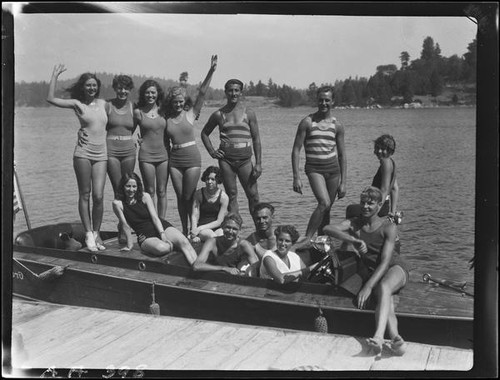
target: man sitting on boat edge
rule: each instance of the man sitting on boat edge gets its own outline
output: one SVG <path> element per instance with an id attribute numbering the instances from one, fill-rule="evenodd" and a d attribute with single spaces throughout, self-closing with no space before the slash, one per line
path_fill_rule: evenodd
<path id="1" fill-rule="evenodd" d="M 359 258 L 359 263 L 362 269 L 363 284 L 356 298 L 358 309 L 365 309 L 371 297 L 375 294 L 376 302 L 375 316 L 376 324 L 376 330 L 372 338 L 367 339 L 367 343 L 378 355 L 382 351 L 386 329 L 391 339 L 390 348 L 396 355 L 404 355 L 406 344 L 398 332 L 397 321 L 394 304 L 394 295 L 406 285 L 409 279 L 409 275 L 406 264 L 395 248 L 395 242 L 397 234 L 397 226 L 386 218 L 381 218 L 378 214 L 383 204 L 382 193 L 378 188 L 369 186 L 360 195 L 361 215 L 345 220 L 339 224 L 326 226 L 323 231 L 330 236 L 353 245 Z"/>

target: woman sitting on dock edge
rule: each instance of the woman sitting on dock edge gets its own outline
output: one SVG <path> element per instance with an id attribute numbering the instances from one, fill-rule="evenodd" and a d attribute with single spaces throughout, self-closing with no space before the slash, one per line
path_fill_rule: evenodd
<path id="1" fill-rule="evenodd" d="M 372 292 L 376 297 L 376 306 L 375 310 L 376 330 L 374 336 L 367 340 L 368 345 L 378 354 L 382 351 L 386 329 L 391 339 L 390 348 L 397 355 L 403 355 L 405 351 L 405 343 L 398 331 L 393 295 L 400 291 L 407 283 L 409 279 L 409 273 L 406 265 L 395 246 L 397 231 L 396 225 L 386 218 L 381 218 L 378 214 L 384 203 L 380 189 L 371 186 L 362 191 L 360 198 L 361 215 L 344 221 L 337 225 L 329 225 L 324 228 L 324 232 L 328 235 L 345 242 L 351 243 L 355 248 L 359 258 L 360 274 L 363 279 L 363 284 L 357 296 L 357 305 L 359 309 L 367 308 Z"/>
<path id="2" fill-rule="evenodd" d="M 162 256 L 171 252 L 175 249 L 180 250 L 184 255 L 191 266 L 196 258 L 196 252 L 185 236 L 168 222 L 158 217 L 152 198 L 147 192 L 144 192 L 142 182 L 136 173 L 131 173 L 123 176 L 118 189 L 118 199 L 113 201 L 113 209 L 124 229 L 127 239 L 127 245 L 121 250 L 131 250 L 133 246 L 131 231 L 131 227 L 136 233 L 139 246 L 142 252 L 154 256 Z"/>

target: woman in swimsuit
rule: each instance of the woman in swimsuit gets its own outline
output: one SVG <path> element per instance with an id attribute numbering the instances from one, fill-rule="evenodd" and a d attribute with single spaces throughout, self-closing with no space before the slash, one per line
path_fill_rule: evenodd
<path id="1" fill-rule="evenodd" d="M 378 354 L 382 351 L 386 330 L 391 340 L 390 347 L 396 355 L 403 355 L 405 351 L 405 343 L 399 334 L 397 326 L 397 320 L 394 307 L 394 294 L 404 287 L 410 278 L 406 263 L 401 257 L 396 246 L 397 226 L 386 218 L 382 218 L 378 215 L 384 203 L 381 191 L 375 187 L 368 187 L 360 195 L 361 215 L 348 219 L 337 225 L 326 226 L 324 230 L 326 234 L 342 241 L 353 245 L 359 258 L 359 265 L 364 282 L 357 296 L 357 305 L 360 310 L 367 307 L 372 293 L 376 298 L 375 318 L 376 324 L 375 335 L 367 340 L 367 344 Z"/>
<path id="2" fill-rule="evenodd" d="M 250 214 L 252 215 L 254 206 L 259 202 L 259 197 L 257 181 L 262 172 L 261 161 L 261 144 L 257 119 L 253 110 L 244 106 L 240 101 L 244 84 L 236 79 L 231 79 L 225 83 L 225 92 L 228 104 L 212 114 L 202 130 L 201 137 L 204 145 L 211 157 L 218 160 L 222 173 L 224 188 L 229 197 L 229 211 L 235 213 L 240 212 L 237 200 L 237 186 L 236 177 L 238 177 L 247 197 Z M 218 150 L 214 148 L 209 136 L 215 128 L 219 126 L 220 144 Z M 252 145 L 255 158 L 255 166 L 252 162 Z"/>
<path id="3" fill-rule="evenodd" d="M 124 227 L 126 238 L 126 246 L 121 250 L 132 250 L 133 244 L 131 230 L 135 230 L 137 237 L 137 241 L 142 252 L 155 256 L 162 256 L 173 251 L 174 248 L 180 250 L 184 255 L 190 266 L 196 258 L 196 253 L 191 245 L 185 236 L 168 222 L 157 215 L 151 196 L 143 190 L 142 182 L 136 173 L 131 173 L 123 176 L 118 189 L 118 199 L 113 200 L 113 210 Z"/>
<path id="4" fill-rule="evenodd" d="M 296 245 L 295 250 L 307 244 L 317 230 L 320 236 L 324 227 L 330 223 L 330 210 L 336 198 L 342 199 L 345 195 L 346 173 L 347 164 L 344 143 L 344 128 L 337 121 L 331 112 L 335 101 L 332 87 L 324 86 L 317 90 L 318 111 L 304 118 L 298 126 L 292 152 L 293 188 L 295 192 L 302 194 L 302 183 L 300 179 L 299 169 L 300 153 L 302 146 L 304 146 L 306 158 L 305 169 L 312 190 L 318 202 L 317 206 L 310 218 L 306 231 L 305 237 Z"/>
<path id="5" fill-rule="evenodd" d="M 153 80 L 146 80 L 141 86 L 139 90 L 139 101 L 137 107 L 134 111 L 134 122 L 139 125 L 140 131 L 139 167 L 144 183 L 144 189 L 151 197 L 154 200 L 156 192 L 157 198 L 157 212 L 160 218 L 166 218 L 167 204 L 167 196 L 166 191 L 168 180 L 168 152 L 164 142 L 164 133 L 166 126 L 166 119 L 159 114 L 159 106 L 164 96 L 164 92 L 159 83 Z"/>
<path id="6" fill-rule="evenodd" d="M 205 183 L 205 187 L 197 190 L 193 198 L 193 203 L 191 232 L 190 237 L 192 242 L 206 241 L 209 237 L 221 236 L 223 232 L 221 226 L 223 220 L 227 212 L 229 200 L 227 195 L 219 186 L 222 181 L 219 168 L 215 166 L 210 166 L 203 173 L 201 179 Z"/>
<path id="7" fill-rule="evenodd" d="M 241 217 L 237 214 L 229 213 L 224 219 L 222 224 L 223 232 L 222 236 L 210 238 L 205 242 L 200 252 L 193 265 L 194 271 L 224 271 L 231 274 L 245 274 L 240 270 L 242 262 L 256 262 L 258 260 L 254 253 L 246 249 L 242 246 L 239 234 L 241 229 L 242 221 Z"/>
<path id="8" fill-rule="evenodd" d="M 277 244 L 276 250 L 267 250 L 264 254 L 260 267 L 260 278 L 271 279 L 281 284 L 296 281 L 310 273 L 310 271 L 319 263 L 315 263 L 307 267 L 298 254 L 290 250 L 293 244 L 298 240 L 299 234 L 293 226 L 289 225 L 277 226 L 275 233 Z"/>
<path id="9" fill-rule="evenodd" d="M 384 203 L 379 213 L 380 217 L 388 216 L 390 220 L 397 224 L 401 224 L 401 216 L 396 217 L 397 213 L 397 207 L 399 195 L 399 189 L 396 172 L 396 165 L 392 156 L 395 151 L 396 143 L 392 135 L 385 134 L 374 140 L 374 153 L 379 161 L 380 165 L 372 181 L 371 186 L 377 187 L 381 190 Z M 358 203 L 347 206 L 346 212 L 347 218 L 359 215 L 361 214 L 361 207 Z"/>
<path id="10" fill-rule="evenodd" d="M 54 67 L 49 87 L 47 101 L 51 104 L 61 108 L 68 108 L 73 109 L 80 123 L 81 128 L 87 132 L 88 138 L 86 143 L 77 142 L 73 157 L 73 165 L 77 180 L 79 192 L 78 208 L 81 220 L 86 232 L 85 241 L 88 249 L 92 251 L 104 250 L 105 248 L 100 237 L 100 231 L 103 215 L 103 201 L 107 162 L 106 133 L 107 115 L 105 109 L 105 100 L 98 98 L 101 86 L 100 80 L 94 74 L 88 73 L 82 74 L 76 83 L 66 90 L 70 95 L 70 99 L 55 98 L 56 87 L 58 76 L 66 70 L 65 65 L 59 64 Z M 90 199 L 92 193 L 92 212 L 90 206 Z"/>
<path id="11" fill-rule="evenodd" d="M 164 145 L 167 146 L 170 152 L 170 163 L 169 168 L 173 186 L 177 196 L 177 204 L 183 232 L 187 237 L 188 233 L 188 221 L 191 217 L 192 201 L 200 175 L 201 169 L 201 155 L 196 145 L 195 137 L 194 122 L 200 112 L 204 102 L 205 94 L 208 88 L 217 65 L 217 54 L 211 57 L 211 65 L 207 75 L 201 86 L 195 102 L 192 108 L 187 111 L 184 109 L 185 105 L 186 95 L 185 89 L 181 87 L 175 87 L 170 90 L 162 108 L 162 113 L 165 117 L 167 125 L 164 136 L 165 140 Z"/>

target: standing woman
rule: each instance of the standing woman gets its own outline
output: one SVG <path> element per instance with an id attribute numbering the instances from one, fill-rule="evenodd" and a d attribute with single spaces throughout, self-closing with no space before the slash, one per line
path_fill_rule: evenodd
<path id="1" fill-rule="evenodd" d="M 159 105 L 165 95 L 159 83 L 153 80 L 146 80 L 141 86 L 139 90 L 139 99 L 137 107 L 134 111 L 134 121 L 139 125 L 140 131 L 139 167 L 144 183 L 144 189 L 151 197 L 154 200 L 156 192 L 157 198 L 157 213 L 160 218 L 166 218 L 167 204 L 167 196 L 166 191 L 168 179 L 168 154 L 167 149 L 164 143 L 164 134 L 166 126 L 166 119 L 159 114 Z"/>
<path id="2" fill-rule="evenodd" d="M 61 108 L 70 108 L 74 110 L 82 128 L 87 132 L 88 138 L 86 143 L 77 142 L 73 158 L 73 165 L 77 180 L 79 192 L 79 198 L 78 207 L 81 220 L 86 232 L 85 242 L 89 250 L 96 251 L 105 249 L 99 234 L 103 216 L 103 201 L 107 162 L 106 133 L 107 116 L 105 109 L 105 101 L 98 98 L 101 85 L 100 81 L 94 74 L 88 73 L 82 74 L 76 83 L 66 90 L 70 95 L 70 99 L 55 98 L 56 87 L 58 76 L 66 70 L 65 65 L 59 64 L 54 67 L 51 79 L 47 101 L 51 104 Z M 90 199 L 91 193 L 93 206 L 91 212 Z"/>
<path id="3" fill-rule="evenodd" d="M 204 102 L 205 94 L 208 88 L 217 65 L 217 55 L 213 55 L 211 59 L 211 65 L 207 75 L 199 90 L 194 106 L 187 111 L 185 110 L 186 94 L 185 89 L 181 87 L 173 87 L 166 98 L 162 112 L 167 120 L 167 124 L 165 134 L 165 146 L 170 147 L 170 174 L 172 178 L 172 183 L 177 196 L 177 204 L 183 232 L 187 237 L 188 233 L 188 220 L 191 216 L 192 201 L 200 175 L 201 169 L 201 155 L 196 145 L 194 129 L 194 122 L 200 112 Z"/>
<path id="4" fill-rule="evenodd" d="M 297 130 L 292 152 L 293 184 L 293 191 L 302 194 L 302 183 L 300 179 L 299 169 L 300 153 L 302 146 L 304 146 L 306 159 L 305 170 L 312 190 L 318 202 L 317 206 L 310 218 L 307 228 L 305 237 L 298 244 L 295 249 L 299 248 L 310 240 L 317 230 L 319 234 L 323 234 L 323 227 L 330 223 L 330 210 L 337 196 L 341 200 L 345 195 L 346 173 L 347 164 L 344 143 L 344 128 L 337 121 L 332 112 L 334 101 L 333 87 L 324 86 L 319 88 L 317 93 L 318 111 L 304 118 L 300 123 Z"/>
<path id="5" fill-rule="evenodd" d="M 136 159 L 136 151 L 137 145 L 133 138 L 137 125 L 134 119 L 133 111 L 134 105 L 129 99 L 130 93 L 134 86 L 132 79 L 126 75 L 119 75 L 114 77 L 112 86 L 116 94 L 116 98 L 109 100 L 106 104 L 106 111 L 108 116 L 107 131 L 107 141 L 108 159 L 107 170 L 113 189 L 116 200 L 119 183 L 123 175 L 134 171 Z"/>

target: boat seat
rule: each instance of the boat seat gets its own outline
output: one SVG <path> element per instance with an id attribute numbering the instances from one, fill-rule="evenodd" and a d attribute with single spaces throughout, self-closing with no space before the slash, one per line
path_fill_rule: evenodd
<path id="1" fill-rule="evenodd" d="M 60 223 L 36 228 L 20 233 L 15 240 L 15 244 L 22 246 L 35 247 L 62 249 L 78 250 L 84 245 L 85 235 L 85 231 L 83 227 L 80 223 Z"/>

